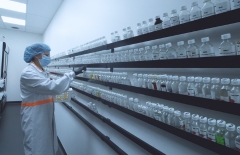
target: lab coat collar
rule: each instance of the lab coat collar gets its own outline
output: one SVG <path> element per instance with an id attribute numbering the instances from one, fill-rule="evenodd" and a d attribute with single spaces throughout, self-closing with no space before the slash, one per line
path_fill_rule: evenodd
<path id="1" fill-rule="evenodd" d="M 35 64 L 31 62 L 32 63 L 28 64 L 32 66 L 40 72 L 43 72 L 44 70 L 43 68 L 43 71 L 38 68 Z"/>

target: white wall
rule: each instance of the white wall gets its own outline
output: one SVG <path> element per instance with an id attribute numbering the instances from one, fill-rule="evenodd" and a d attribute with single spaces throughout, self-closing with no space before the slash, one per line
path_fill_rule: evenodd
<path id="1" fill-rule="evenodd" d="M 5 36 L 5 41 L 9 47 L 10 48 L 10 52 L 8 60 L 7 82 L 7 101 L 21 101 L 20 92 L 20 76 L 22 71 L 27 65 L 27 63 L 23 60 L 23 56 L 25 48 L 30 45 L 37 42 L 42 42 L 42 35 L 17 31 L 5 29 L 0 29 L 0 36 Z"/>
<path id="2" fill-rule="evenodd" d="M 133 0 L 129 1 L 125 0 L 120 1 L 114 0 L 104 0 L 100 1 L 94 0 L 82 1 L 73 0 L 69 1 L 64 1 L 52 21 L 49 25 L 43 36 L 43 40 L 52 47 L 52 54 L 56 54 L 105 35 L 110 43 L 110 33 L 117 30 L 122 34 L 122 29 L 131 26 L 135 33 L 137 23 L 153 18 L 157 15 L 161 15 L 165 12 L 170 13 L 172 9 L 177 9 L 179 13 L 181 5 L 186 5 L 190 9 L 191 0 L 178 1 L 172 0 L 165 1 L 163 0 L 153 0 L 149 1 L 145 0 Z M 140 121 L 116 110 L 107 107 L 96 101 L 95 101 L 78 93 L 78 97 L 83 103 L 92 102 L 96 103 L 99 109 L 99 113 L 109 118 L 114 122 L 122 127 L 163 152 L 170 155 L 175 154 L 183 155 L 184 154 L 198 155 L 203 154 L 214 155 L 214 153 L 201 147 Z M 69 155 L 73 155 L 88 151 L 91 148 L 95 150 L 102 149 L 107 152 L 109 147 L 101 148 L 99 143 L 89 148 L 79 147 L 76 143 L 78 144 L 89 140 L 83 135 L 75 130 L 81 130 L 84 126 L 76 126 L 74 117 L 70 114 L 66 113 L 66 109 L 59 104 L 56 104 L 57 131 L 60 138 Z M 235 42 L 239 37 L 239 24 L 232 24 L 232 25 L 176 36 L 116 49 L 116 51 L 149 45 L 153 45 L 171 42 L 175 45 L 177 41 L 184 40 L 185 42 L 190 39 L 195 38 L 199 46 L 201 37 L 209 36 L 216 50 L 221 40 L 219 35 L 230 32 Z M 231 77 L 229 78 L 239 77 L 239 69 L 196 69 L 154 69 L 150 70 L 140 69 L 114 69 L 114 71 L 127 71 L 130 73 L 136 72 L 141 73 L 165 73 L 173 75 L 185 75 L 219 77 Z M 112 91 L 125 93 L 130 97 L 138 97 L 143 105 L 148 100 L 154 102 L 162 103 L 169 106 L 182 111 L 188 111 L 209 117 L 226 120 L 228 122 L 238 123 L 239 117 L 232 115 L 196 107 L 145 96 L 115 89 Z M 148 154 L 142 148 L 124 138 L 115 131 L 108 127 L 85 111 L 77 106 L 73 103 L 69 103 L 73 107 L 102 132 L 108 136 L 118 145 L 130 155 Z M 202 6 L 202 0 L 198 0 L 200 6 Z M 74 135 L 79 138 L 73 139 Z M 66 136 L 66 128 L 68 132 Z"/>

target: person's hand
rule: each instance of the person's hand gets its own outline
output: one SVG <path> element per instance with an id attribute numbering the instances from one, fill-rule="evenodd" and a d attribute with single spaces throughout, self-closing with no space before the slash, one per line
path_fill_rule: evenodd
<path id="1" fill-rule="evenodd" d="M 83 72 L 84 71 L 86 71 L 86 66 L 82 66 L 84 67 L 74 68 L 73 71 L 75 74 L 76 75 L 77 75 Z"/>

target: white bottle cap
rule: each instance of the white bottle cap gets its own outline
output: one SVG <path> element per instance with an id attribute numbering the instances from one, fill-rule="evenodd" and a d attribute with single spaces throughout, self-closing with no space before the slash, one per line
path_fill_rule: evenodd
<path id="1" fill-rule="evenodd" d="M 169 107 L 168 106 L 164 106 L 163 109 L 163 110 L 168 111 Z"/>
<path id="2" fill-rule="evenodd" d="M 131 49 L 130 48 L 129 53 L 133 52 L 133 49 Z"/>
<path id="3" fill-rule="evenodd" d="M 222 78 L 221 81 L 222 84 L 230 84 L 230 79 L 228 78 Z"/>
<path id="4" fill-rule="evenodd" d="M 173 75 L 172 77 L 172 75 L 168 75 L 167 78 L 167 80 L 172 80 Z"/>
<path id="5" fill-rule="evenodd" d="M 172 14 L 178 13 L 177 12 L 177 10 L 175 8 L 173 11 L 172 9 Z"/>
<path id="6" fill-rule="evenodd" d="M 138 74 L 138 78 L 142 78 L 142 74 Z"/>
<path id="7" fill-rule="evenodd" d="M 199 115 L 197 114 L 193 114 L 192 116 L 192 120 L 197 121 L 199 120 Z"/>
<path id="8" fill-rule="evenodd" d="M 227 123 L 229 124 L 226 124 L 226 129 L 229 131 L 235 131 L 235 125 L 231 123 Z"/>
<path id="9" fill-rule="evenodd" d="M 157 45 L 153 46 L 152 47 L 153 50 L 157 49 Z"/>
<path id="10" fill-rule="evenodd" d="M 202 82 L 202 77 L 195 77 L 195 82 Z"/>
<path id="11" fill-rule="evenodd" d="M 163 75 L 158 75 L 157 78 L 158 79 L 160 80 L 162 76 Z"/>
<path id="12" fill-rule="evenodd" d="M 139 48 L 139 51 L 144 51 L 144 48 Z"/>
<path id="13" fill-rule="evenodd" d="M 180 78 L 180 81 L 186 81 L 186 76 L 180 76 L 179 80 Z"/>
<path id="14" fill-rule="evenodd" d="M 221 35 L 221 39 L 230 39 L 231 38 L 231 34 L 229 33 L 227 34 L 225 34 Z"/>
<path id="15" fill-rule="evenodd" d="M 161 76 L 162 78 L 162 79 L 166 80 L 167 79 L 167 75 L 165 74 Z"/>
<path id="16" fill-rule="evenodd" d="M 200 119 L 201 124 L 202 123 L 206 123 L 207 121 L 207 117 L 201 116 Z"/>
<path id="17" fill-rule="evenodd" d="M 174 108 L 170 108 L 168 109 L 169 113 L 174 113 Z"/>
<path id="18" fill-rule="evenodd" d="M 136 77 L 137 77 L 137 73 L 134 73 L 133 76 Z"/>
<path id="19" fill-rule="evenodd" d="M 203 83 L 210 83 L 210 77 L 204 77 L 203 79 Z"/>
<path id="20" fill-rule="evenodd" d="M 149 22 L 152 22 L 154 20 L 151 18 L 150 17 Z"/>
<path id="21" fill-rule="evenodd" d="M 194 82 L 194 78 L 195 77 L 191 76 L 187 78 L 188 82 Z"/>
<path id="22" fill-rule="evenodd" d="M 144 24 L 146 24 L 146 21 L 141 22 Z"/>
<path id="23" fill-rule="evenodd" d="M 168 13 L 164 13 L 163 16 L 163 17 L 167 17 L 168 15 Z"/>
<path id="24" fill-rule="evenodd" d="M 159 104 L 158 102 L 158 107 L 159 109 L 163 109 L 164 105 L 163 104 Z"/>
<path id="25" fill-rule="evenodd" d="M 226 123 L 226 121 L 222 120 L 217 120 L 217 126 L 220 127 L 225 127 Z"/>
<path id="26" fill-rule="evenodd" d="M 216 119 L 210 118 L 208 120 L 208 124 L 211 125 L 216 125 Z"/>
<path id="27" fill-rule="evenodd" d="M 135 98 L 134 101 L 135 103 L 139 102 L 138 98 Z"/>
<path id="28" fill-rule="evenodd" d="M 188 44 L 194 44 L 195 43 L 195 39 L 191 39 L 193 40 L 188 40 Z"/>
<path id="29" fill-rule="evenodd" d="M 179 80 L 179 77 L 178 76 L 173 76 L 173 80 L 177 80 L 175 81 Z"/>
<path id="30" fill-rule="evenodd" d="M 146 46 L 145 49 L 145 50 L 149 50 L 150 48 L 150 46 Z"/>
<path id="31" fill-rule="evenodd" d="M 201 41 L 204 42 L 208 42 L 209 41 L 209 37 L 204 37 L 206 38 L 202 38 Z"/>
<path id="32" fill-rule="evenodd" d="M 167 48 L 172 47 L 172 44 L 171 43 L 167 43 L 166 46 Z"/>
<path id="33" fill-rule="evenodd" d="M 155 19 L 161 18 L 160 17 L 160 16 L 156 16 Z"/>
<path id="34" fill-rule="evenodd" d="M 133 102 L 134 99 L 133 98 L 129 98 L 129 101 Z"/>
<path id="35" fill-rule="evenodd" d="M 179 46 L 184 45 L 184 41 L 181 41 L 177 42 L 177 45 Z"/>
<path id="36" fill-rule="evenodd" d="M 141 23 L 137 23 L 137 26 L 141 26 Z"/>
<path id="37" fill-rule="evenodd" d="M 193 1 L 192 6 L 198 6 L 198 2 L 194 2 Z"/>
<path id="38" fill-rule="evenodd" d="M 240 126 L 237 127 L 237 131 L 240 135 Z"/>
<path id="39" fill-rule="evenodd" d="M 115 31 L 115 33 L 118 33 L 118 31 Z"/>
<path id="40" fill-rule="evenodd" d="M 134 52 L 138 52 L 138 49 L 134 49 Z"/>
<path id="41" fill-rule="evenodd" d="M 182 6 L 181 9 L 182 10 L 187 10 L 187 7 L 186 6 Z"/>
<path id="42" fill-rule="evenodd" d="M 190 118 L 191 116 L 192 115 L 188 112 L 184 112 L 184 118 Z"/>
<path id="43" fill-rule="evenodd" d="M 147 78 L 149 76 L 147 74 L 143 74 L 143 78 Z"/>
<path id="44" fill-rule="evenodd" d="M 213 84 L 218 84 L 220 82 L 220 78 L 212 78 L 211 81 Z"/>
<path id="45" fill-rule="evenodd" d="M 151 78 L 152 76 L 152 74 L 148 74 L 148 78 Z"/>
<path id="46" fill-rule="evenodd" d="M 68 91 L 73 91 L 73 89 L 71 88 L 69 88 Z"/>
<path id="47" fill-rule="evenodd" d="M 240 85 L 240 79 L 232 79 L 231 82 L 232 85 Z"/>
<path id="48" fill-rule="evenodd" d="M 158 46 L 160 47 L 158 48 L 165 48 L 165 45 L 163 44 Z"/>
<path id="49" fill-rule="evenodd" d="M 174 115 L 179 117 L 180 115 L 181 117 L 181 112 L 179 111 L 174 111 Z"/>

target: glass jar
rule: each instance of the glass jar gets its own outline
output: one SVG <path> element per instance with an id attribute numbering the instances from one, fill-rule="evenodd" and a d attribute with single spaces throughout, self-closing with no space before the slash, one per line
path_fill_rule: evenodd
<path id="1" fill-rule="evenodd" d="M 143 21 L 142 24 L 142 33 L 145 34 L 149 33 L 148 26 L 146 21 Z"/>
<path id="2" fill-rule="evenodd" d="M 152 74 L 148 74 L 148 81 L 147 79 L 148 86 L 147 84 L 148 88 L 147 86 L 148 89 L 153 89 L 152 85 L 152 81 L 153 75 Z"/>
<path id="3" fill-rule="evenodd" d="M 144 48 L 139 48 L 139 61 L 144 61 L 145 59 L 145 53 Z"/>
<path id="4" fill-rule="evenodd" d="M 202 45 L 201 45 L 199 50 L 200 52 L 200 57 L 211 57 L 215 56 L 215 53 L 213 45 L 210 43 L 209 42 L 209 37 L 206 37 L 201 39 L 202 43 Z"/>
<path id="5" fill-rule="evenodd" d="M 183 118 L 181 116 L 181 112 L 179 111 L 175 111 L 174 113 L 173 122 L 173 126 L 179 129 L 184 130 L 185 130 L 185 127 Z"/>
<path id="6" fill-rule="evenodd" d="M 192 76 L 188 77 L 188 83 L 187 88 L 188 96 L 195 96 L 194 90 L 195 90 L 194 78 L 195 77 Z"/>
<path id="7" fill-rule="evenodd" d="M 157 75 L 157 90 L 160 91 L 161 91 L 161 79 L 162 75 Z"/>
<path id="8" fill-rule="evenodd" d="M 201 8 L 198 6 L 198 2 L 194 2 L 193 1 L 192 6 L 190 13 L 190 21 L 194 21 L 202 18 L 201 12 Z"/>
<path id="9" fill-rule="evenodd" d="M 232 103 L 236 103 L 240 104 L 240 79 L 232 79 L 231 81 L 232 89 L 230 91 L 230 102 Z"/>
<path id="10" fill-rule="evenodd" d="M 200 124 L 199 125 L 199 136 L 203 138 L 207 139 L 207 129 L 208 131 L 207 122 L 207 117 L 201 116 L 199 120 Z"/>
<path id="11" fill-rule="evenodd" d="M 182 76 L 180 77 L 179 90 L 179 94 L 185 95 L 189 94 L 187 92 L 187 87 L 188 85 L 186 81 L 186 76 Z"/>
<path id="12" fill-rule="evenodd" d="M 142 74 L 138 74 L 138 85 L 136 86 L 141 87 L 142 87 L 143 81 L 143 75 Z"/>
<path id="13" fill-rule="evenodd" d="M 140 58 L 138 49 L 134 49 L 134 61 L 140 61 L 140 59 L 138 58 Z"/>
<path id="14" fill-rule="evenodd" d="M 172 12 L 170 22 L 171 26 L 175 26 L 180 24 L 178 12 L 177 14 L 177 10 L 173 9 L 175 10 L 172 10 Z"/>
<path id="15" fill-rule="evenodd" d="M 145 48 L 144 59 L 145 61 L 149 61 L 152 60 L 152 52 L 150 48 L 150 46 L 146 46 Z"/>
<path id="16" fill-rule="evenodd" d="M 191 128 L 192 126 L 191 130 L 192 134 L 199 136 L 199 115 L 197 114 L 193 114 L 192 117 L 192 124 Z"/>
<path id="17" fill-rule="evenodd" d="M 134 101 L 134 107 L 133 107 L 135 112 L 139 112 L 138 105 L 139 105 L 139 101 L 138 98 L 135 98 Z"/>
<path id="18" fill-rule="evenodd" d="M 129 53 L 129 60 L 130 62 L 135 61 L 134 58 L 134 53 L 133 49 L 130 49 L 128 53 Z M 118 61 L 117 60 L 117 62 L 118 62 Z"/>
<path id="19" fill-rule="evenodd" d="M 238 134 L 236 138 L 235 137 L 235 142 L 236 150 L 240 152 L 240 126 L 237 127 L 237 132 Z"/>
<path id="20" fill-rule="evenodd" d="M 181 11 L 179 15 L 180 20 L 180 24 L 182 24 L 186 23 L 190 21 L 190 12 L 188 11 L 186 6 L 182 6 L 181 9 Z"/>
<path id="21" fill-rule="evenodd" d="M 235 129 L 235 125 L 231 123 L 227 123 L 229 124 L 226 124 L 226 127 L 227 131 L 224 136 L 225 140 L 225 146 L 230 148 L 235 149 L 236 145 L 235 147 L 235 140 L 236 136 Z"/>
<path id="22" fill-rule="evenodd" d="M 172 82 L 172 75 L 168 75 L 167 77 L 166 88 L 167 93 L 168 92 L 172 92 L 172 86 L 171 88 Z"/>
<path id="23" fill-rule="evenodd" d="M 162 122 L 162 118 L 163 108 L 164 105 L 160 104 L 158 104 L 158 110 L 157 114 L 158 116 L 158 120 Z"/>
<path id="24" fill-rule="evenodd" d="M 130 38 L 134 37 L 134 34 L 131 28 L 132 27 L 127 27 L 127 37 Z"/>
<path id="25" fill-rule="evenodd" d="M 229 102 L 230 100 L 229 101 L 231 86 L 229 85 L 230 83 L 230 79 L 228 78 L 222 78 L 221 81 L 222 87 L 221 85 L 220 94 L 220 100 L 222 101 Z"/>
<path id="26" fill-rule="evenodd" d="M 153 75 L 152 78 L 152 88 L 153 90 L 157 90 L 157 75 Z"/>
<path id="27" fill-rule="evenodd" d="M 187 50 L 188 59 L 189 58 L 198 58 L 199 56 L 199 50 L 195 43 L 195 39 L 191 39 L 193 40 L 188 40 L 189 47 L 188 45 Z"/>
<path id="28" fill-rule="evenodd" d="M 169 106 L 168 108 L 168 106 L 164 106 L 163 109 L 162 117 L 162 121 L 163 123 L 167 123 L 168 113 Z"/>
<path id="29" fill-rule="evenodd" d="M 137 86 L 138 80 L 138 76 L 136 72 L 135 74 L 134 72 L 132 82 L 132 86 L 138 87 Z"/>
<path id="30" fill-rule="evenodd" d="M 155 26 L 153 22 L 153 20 L 154 19 L 150 18 L 148 24 L 148 29 L 149 33 L 155 31 Z"/>
<path id="31" fill-rule="evenodd" d="M 147 88 L 147 84 L 148 76 L 147 74 L 143 74 L 143 77 L 142 88 Z"/>
<path id="32" fill-rule="evenodd" d="M 173 122 L 174 112 L 174 108 L 169 108 L 168 111 L 167 124 L 173 126 L 174 126 Z"/>
<path id="33" fill-rule="evenodd" d="M 212 118 L 209 118 L 208 121 L 208 126 L 209 124 L 208 128 L 208 132 L 207 139 L 212 141 L 215 142 L 216 142 L 216 140 L 215 135 L 217 130 L 216 125 L 216 120 Z"/>
<path id="34" fill-rule="evenodd" d="M 161 91 L 166 92 L 167 90 L 166 89 L 167 75 L 162 75 L 161 78 Z"/>
<path id="35" fill-rule="evenodd" d="M 124 52 L 123 50 L 125 61 L 125 62 L 129 62 L 129 52 L 130 51 L 126 50 Z"/>
<path id="36" fill-rule="evenodd" d="M 173 48 L 171 43 L 167 43 L 166 46 L 166 55 L 167 59 L 177 59 L 177 53 L 175 49 Z"/>
<path id="37" fill-rule="evenodd" d="M 236 55 L 236 47 L 234 43 L 230 40 L 231 38 L 231 34 L 229 33 L 227 34 L 221 35 L 221 39 L 223 40 L 220 45 L 219 48 L 219 52 L 220 56 L 227 56 Z"/>
<path id="38" fill-rule="evenodd" d="M 160 45 L 159 46 L 159 59 L 162 60 L 166 60 L 167 59 L 166 54 L 166 49 L 164 44 Z"/>
<path id="39" fill-rule="evenodd" d="M 218 128 L 215 135 L 216 139 L 216 142 L 221 145 L 225 146 L 225 140 L 224 136 L 226 132 L 225 128 L 226 122 L 223 120 L 217 120 L 217 126 Z"/>
<path id="40" fill-rule="evenodd" d="M 212 84 L 211 91 L 211 98 L 214 100 L 220 100 L 220 87 L 219 82 L 220 84 L 220 79 L 218 78 L 212 78 L 211 80 Z"/>
<path id="41" fill-rule="evenodd" d="M 203 96 L 203 98 L 211 99 L 211 88 L 210 81 L 210 77 L 204 77 L 203 80 L 203 84 L 204 84 L 202 88 Z"/>
<path id="42" fill-rule="evenodd" d="M 157 45 L 153 46 L 152 47 L 152 60 L 159 60 L 159 50 L 157 49 Z"/>
<path id="43" fill-rule="evenodd" d="M 195 77 L 195 84 L 196 82 L 195 87 L 195 97 L 203 97 L 202 88 L 203 86 L 202 81 L 202 77 Z"/>
<path id="44" fill-rule="evenodd" d="M 162 25 L 163 29 L 165 29 L 171 27 L 170 18 L 168 15 L 168 13 L 164 13 L 163 16 L 163 20 Z"/>
<path id="45" fill-rule="evenodd" d="M 215 8 L 214 4 L 210 1 L 212 0 L 204 0 L 204 3 L 202 9 L 202 18 L 208 17 L 214 15 L 215 13 L 214 6 Z"/>
<path id="46" fill-rule="evenodd" d="M 191 124 L 192 126 L 191 118 L 191 114 L 188 112 L 184 112 L 184 117 L 185 127 L 185 131 L 190 133 L 191 131 Z"/>
<path id="47" fill-rule="evenodd" d="M 123 39 L 127 39 L 127 32 L 125 27 L 123 30 Z"/>
<path id="48" fill-rule="evenodd" d="M 142 29 L 141 23 L 138 23 L 137 26 L 137 35 L 139 36 L 143 34 Z"/>
<path id="49" fill-rule="evenodd" d="M 174 93 L 178 93 L 179 91 L 179 87 L 178 89 L 179 83 L 178 79 L 179 81 L 179 77 L 177 76 L 173 76 L 172 80 L 173 79 L 172 85 L 171 83 L 172 92 Z"/>
<path id="50" fill-rule="evenodd" d="M 218 14 L 223 13 L 229 11 L 230 11 L 230 1 L 228 0 L 216 0 L 215 7 L 215 13 Z"/>
<path id="51" fill-rule="evenodd" d="M 152 111 L 151 106 L 151 102 L 149 101 L 146 102 L 147 110 L 147 116 L 150 117 L 151 117 L 151 109 Z"/>
<path id="52" fill-rule="evenodd" d="M 177 51 L 178 55 L 177 53 L 178 60 L 179 59 L 187 58 L 187 51 L 184 45 L 184 41 L 181 41 L 177 43 L 178 46 Z"/>

